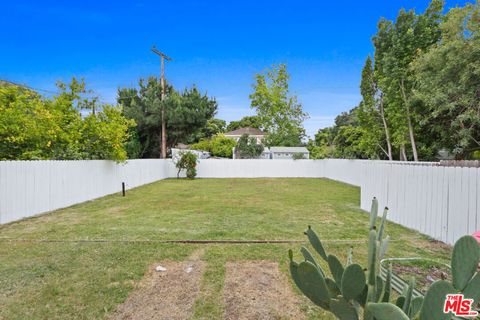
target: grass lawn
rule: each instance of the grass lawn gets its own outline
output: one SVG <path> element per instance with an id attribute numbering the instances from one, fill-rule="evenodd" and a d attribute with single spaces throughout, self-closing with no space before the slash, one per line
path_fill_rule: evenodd
<path id="1" fill-rule="evenodd" d="M 226 261 L 243 260 L 270 260 L 279 262 L 283 272 L 287 273 L 287 250 L 292 247 L 297 253 L 301 244 L 186 244 L 162 243 L 157 240 L 211 239 L 266 240 L 304 240 L 303 231 L 309 223 L 325 241 L 328 251 L 345 258 L 348 247 L 353 246 L 355 258 L 363 264 L 366 256 L 366 244 L 362 242 L 368 234 L 368 215 L 359 209 L 359 188 L 324 179 L 208 179 L 186 180 L 169 179 L 128 191 L 125 199 L 118 194 L 0 227 L 0 319 L 90 319 L 103 318 L 114 311 L 117 305 L 123 302 L 151 264 L 163 260 L 183 260 L 196 250 L 203 248 L 205 252 L 202 258 L 207 265 L 202 281 L 200 294 L 195 303 L 194 319 L 222 319 L 224 311 L 222 290 L 224 282 Z M 404 257 L 421 256 L 448 262 L 451 251 L 449 247 L 436 245 L 426 237 L 390 222 L 386 230 L 393 240 L 387 253 L 388 257 Z M 306 300 L 301 307 L 310 318 L 330 319 Z M 110 240 L 105 242 L 79 242 L 75 240 Z M 136 242 L 120 242 L 116 240 L 143 240 Z M 38 240 L 59 240 L 50 242 L 38 242 Z"/>

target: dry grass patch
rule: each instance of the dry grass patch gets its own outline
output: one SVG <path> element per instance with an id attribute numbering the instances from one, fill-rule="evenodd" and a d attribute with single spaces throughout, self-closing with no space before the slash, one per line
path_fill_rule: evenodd
<path id="1" fill-rule="evenodd" d="M 226 267 L 226 274 L 224 291 L 225 315 L 225 320 L 242 320 L 299 319 L 306 318 L 299 308 L 300 304 L 298 296 L 293 293 L 291 287 L 284 274 L 279 271 L 278 263 L 269 261 L 238 261 L 234 262 L 227 262 Z"/>
<path id="2" fill-rule="evenodd" d="M 110 318 L 112 320 L 128 320 L 126 319 L 139 320 L 155 319 L 162 320 L 182 320 L 187 319 L 193 315 L 194 309 L 194 303 L 200 290 L 200 283 L 205 267 L 205 263 L 199 259 L 204 252 L 194 252 L 187 261 L 180 262 L 176 261 L 164 261 L 150 266 L 149 270 L 145 277 L 141 280 L 138 286 L 130 295 L 125 302 L 118 307 L 116 311 Z M 159 264 L 168 270 L 159 272 L 155 269 Z"/>

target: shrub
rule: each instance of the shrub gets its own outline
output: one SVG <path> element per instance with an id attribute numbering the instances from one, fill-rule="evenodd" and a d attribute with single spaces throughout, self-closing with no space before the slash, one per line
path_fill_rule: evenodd
<path id="1" fill-rule="evenodd" d="M 360 319 L 361 315 L 366 320 L 414 319 L 427 320 L 444 320 L 451 319 L 450 315 L 443 312 L 446 295 L 460 293 L 473 300 L 472 306 L 476 306 L 480 299 L 480 274 L 477 270 L 477 266 L 480 261 L 480 247 L 475 238 L 468 236 L 461 237 L 455 244 L 451 261 L 453 281 L 438 280 L 429 287 L 425 296 L 413 297 L 414 279 L 408 285 L 394 303 L 390 303 L 392 286 L 392 270 L 390 265 L 384 281 L 382 278 L 380 262 L 385 253 L 390 237 L 383 237 L 386 222 L 387 208 L 385 208 L 379 228 L 375 228 L 378 214 L 378 202 L 374 197 L 370 214 L 370 231 L 369 235 L 367 269 L 353 262 L 352 249 L 350 249 L 345 267 L 336 256 L 327 254 L 323 245 L 316 233 L 309 227 L 305 232 L 312 246 L 329 267 L 332 278 L 328 277 L 314 257 L 305 246 L 300 249 L 305 261 L 298 263 L 293 260 L 293 252 L 289 250 L 290 269 L 293 280 L 302 293 L 318 306 L 332 313 L 339 319 Z"/>
<path id="2" fill-rule="evenodd" d="M 211 154 L 214 156 L 220 157 L 231 158 L 233 153 L 233 148 L 235 147 L 236 143 L 233 139 L 228 138 L 223 135 L 218 135 L 214 137 L 213 137 L 211 141 Z"/>
<path id="3" fill-rule="evenodd" d="M 177 169 L 178 169 L 177 174 L 177 178 L 178 178 L 181 171 L 182 170 L 186 170 L 186 174 L 188 178 L 193 179 L 196 175 L 197 155 L 191 152 L 182 152 L 180 158 L 175 164 Z"/>
<path id="4" fill-rule="evenodd" d="M 221 134 L 215 136 L 208 140 L 207 139 L 203 139 L 196 143 L 191 145 L 190 148 L 194 150 L 208 151 L 212 156 L 230 158 L 232 157 L 232 151 L 236 144 L 234 140 L 226 137 Z"/>
<path id="5" fill-rule="evenodd" d="M 292 156 L 293 160 L 298 160 L 305 159 L 305 157 L 303 153 L 299 152 L 295 153 Z"/>
<path id="6" fill-rule="evenodd" d="M 189 167 L 188 169 L 187 167 L 186 173 L 186 177 L 190 179 L 194 179 L 196 177 L 197 173 L 196 168 L 194 167 Z"/>
<path id="7" fill-rule="evenodd" d="M 205 139 L 203 139 L 198 142 L 189 146 L 193 150 L 206 151 L 211 153 L 212 149 L 211 144 L 211 140 Z"/>
<path id="8" fill-rule="evenodd" d="M 243 134 L 238 141 L 235 148 L 236 156 L 241 159 L 247 159 L 258 158 L 262 153 L 264 149 L 263 145 L 257 144 L 256 139 L 252 137 L 250 139 L 248 134 Z"/>

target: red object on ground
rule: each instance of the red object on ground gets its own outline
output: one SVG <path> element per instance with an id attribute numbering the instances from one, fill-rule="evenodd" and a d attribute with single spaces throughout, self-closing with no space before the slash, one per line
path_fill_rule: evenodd
<path id="1" fill-rule="evenodd" d="M 477 238 L 476 239 L 480 244 L 480 231 L 478 231 L 474 233 L 473 236 L 473 237 Z"/>

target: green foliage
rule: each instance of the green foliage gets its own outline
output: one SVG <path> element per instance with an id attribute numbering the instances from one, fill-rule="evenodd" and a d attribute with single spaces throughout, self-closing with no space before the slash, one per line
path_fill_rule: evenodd
<path id="1" fill-rule="evenodd" d="M 200 130 L 200 132 L 192 137 L 197 141 L 207 138 L 210 138 L 214 136 L 225 132 L 226 125 L 226 121 L 221 119 L 213 118 L 208 120 L 205 127 Z"/>
<path id="2" fill-rule="evenodd" d="M 63 160 L 76 159 L 107 159 L 122 161 L 127 158 L 125 144 L 128 138 L 129 128 L 134 126 L 135 122 L 124 117 L 119 106 L 99 105 L 96 98 L 82 98 L 86 93 L 90 95 L 91 91 L 86 90 L 84 81 L 73 78 L 70 84 L 56 83 L 61 93 L 53 98 L 45 98 L 32 91 L 15 86 L 0 87 L 0 141 L 0 159 L 10 160 L 19 159 L 59 159 Z M 85 112 L 89 113 L 84 117 Z"/>
<path id="3" fill-rule="evenodd" d="M 196 177 L 197 173 L 196 168 L 194 167 L 190 167 L 186 169 L 186 177 L 190 179 L 194 179 Z"/>
<path id="4" fill-rule="evenodd" d="M 171 148 L 178 143 L 189 143 L 210 135 L 213 131 L 222 130 L 222 120 L 217 121 L 212 119 L 216 112 L 218 106 L 216 101 L 205 94 L 201 94 L 195 86 L 178 93 L 170 84 L 166 86 L 166 98 L 161 101 L 161 83 L 157 78 L 151 77 L 146 80 L 139 79 L 139 88 L 123 88 L 118 90 L 118 101 L 124 108 L 124 113 L 127 118 L 134 119 L 137 124 L 136 131 L 136 138 L 141 146 L 141 158 L 158 158 L 160 154 L 162 108 L 165 112 L 167 135 L 167 147 Z"/>
<path id="5" fill-rule="evenodd" d="M 328 127 L 329 128 L 319 129 L 315 136 L 314 140 L 310 139 L 307 144 L 306 148 L 310 151 L 310 159 L 322 159 L 326 158 L 333 157 L 333 149 L 334 151 L 332 128 Z"/>
<path id="6" fill-rule="evenodd" d="M 255 77 L 254 92 L 249 96 L 251 100 L 251 107 L 255 109 L 261 125 L 268 134 L 265 141 L 266 146 L 298 146 L 305 135 L 305 131 L 302 126 L 303 122 L 309 116 L 303 110 L 295 95 L 290 95 L 288 82 L 290 78 L 285 63 L 278 66 L 274 66 L 264 74 L 257 74 Z"/>
<path id="7" fill-rule="evenodd" d="M 412 65 L 412 71 L 415 76 L 416 85 L 414 89 L 414 96 L 417 100 L 418 105 L 422 110 L 422 134 L 430 136 L 429 142 L 436 149 L 446 148 L 451 151 L 459 158 L 471 158 L 476 150 L 480 150 L 480 97 L 478 89 L 480 85 L 480 67 L 478 62 L 480 58 L 480 6 L 478 2 L 474 4 L 468 4 L 462 8 L 452 8 L 446 15 L 440 26 L 441 38 L 437 45 L 427 51 L 422 51 Z"/>
<path id="8" fill-rule="evenodd" d="M 123 160 L 127 159 L 127 153 L 124 146 L 126 138 L 126 133 L 129 127 L 133 126 L 134 122 L 124 117 L 120 108 L 106 105 L 101 112 L 93 113 L 84 118 L 83 123 L 82 138 L 84 142 L 82 144 L 82 149 L 84 153 L 88 154 L 89 159 L 106 159 Z"/>
<path id="9" fill-rule="evenodd" d="M 370 213 L 370 229 L 368 246 L 367 269 L 362 268 L 359 264 L 353 263 L 351 251 L 348 256 L 347 263 L 344 267 L 335 255 L 327 255 L 325 249 L 316 233 L 309 227 L 305 232 L 312 246 L 322 259 L 327 262 L 332 279 L 324 272 L 311 253 L 306 248 L 302 247 L 301 251 L 306 261 L 298 263 L 293 260 L 293 252 L 289 250 L 290 269 L 293 280 L 302 293 L 318 306 L 333 313 L 338 319 L 359 319 L 362 314 L 365 320 L 415 319 L 419 313 L 419 320 L 450 319 L 450 315 L 442 313 L 446 294 L 463 293 L 466 297 L 474 300 L 474 306 L 480 301 L 480 273 L 476 271 L 480 260 L 480 245 L 472 236 L 464 236 L 455 243 L 452 256 L 452 264 L 453 284 L 443 280 L 435 281 L 428 290 L 425 297 L 412 297 L 415 283 L 413 279 L 405 288 L 394 304 L 390 303 L 392 271 L 391 266 L 388 270 L 385 283 L 380 276 L 380 262 L 383 258 L 390 237 L 383 237 L 387 214 L 386 207 L 377 232 L 378 203 L 374 197 Z M 363 312 L 359 309 L 364 308 Z"/>
<path id="10" fill-rule="evenodd" d="M 190 145 L 190 149 L 195 150 L 212 152 L 211 141 L 210 139 L 203 139 L 198 142 Z"/>
<path id="11" fill-rule="evenodd" d="M 305 157 L 303 153 L 299 152 L 297 153 L 293 153 L 292 158 L 294 160 L 298 160 L 305 159 Z"/>
<path id="12" fill-rule="evenodd" d="M 367 57 L 362 71 L 360 89 L 363 101 L 348 114 L 353 121 L 337 121 L 331 129 L 332 137 L 328 142 L 315 143 L 316 147 L 327 146 L 334 150 L 331 156 L 353 158 L 416 160 L 435 160 L 439 150 L 447 150 L 459 159 L 471 159 L 478 156 L 476 152 L 480 150 L 480 121 L 478 88 L 480 84 L 479 58 L 480 46 L 479 4 L 466 4 L 463 8 L 451 8 L 446 15 L 442 13 L 444 4 L 443 0 L 432 0 L 425 12 L 419 14 L 413 10 L 400 10 L 395 20 L 380 19 L 373 41 L 375 50 L 373 58 Z"/>
<path id="13" fill-rule="evenodd" d="M 196 167 L 198 159 L 196 155 L 194 153 L 187 151 L 189 152 L 185 152 L 181 153 L 180 158 L 175 164 L 176 168 L 178 169 L 177 174 L 177 178 L 179 177 L 180 173 L 182 170 L 186 170 L 186 176 L 191 179 L 195 178 L 196 174 Z"/>
<path id="14" fill-rule="evenodd" d="M 331 149 L 330 147 L 326 146 L 316 146 L 312 144 L 311 139 L 307 145 L 307 149 L 309 150 L 310 154 L 310 159 L 323 159 L 328 158 L 332 154 Z"/>
<path id="15" fill-rule="evenodd" d="M 356 158 L 360 159 L 373 158 L 379 158 L 380 156 L 377 152 L 378 148 L 374 146 L 372 140 L 366 139 L 369 129 L 365 127 L 360 126 L 359 113 L 359 108 L 355 108 L 348 112 L 343 112 L 335 118 L 335 126 L 318 130 L 314 140 L 310 140 L 307 146 L 310 152 L 310 158 L 314 159 L 331 158 Z"/>
<path id="16" fill-rule="evenodd" d="M 242 120 L 236 121 L 231 121 L 228 125 L 226 129 L 227 132 L 235 130 L 241 128 L 249 127 L 253 128 L 262 129 L 262 124 L 261 126 L 260 118 L 257 116 L 246 116 L 241 119 Z"/>
<path id="17" fill-rule="evenodd" d="M 207 151 L 213 156 L 217 157 L 232 158 L 233 153 L 233 149 L 236 145 L 236 143 L 233 139 L 225 137 L 223 134 L 219 134 L 209 139 L 202 139 L 197 143 L 190 145 L 190 148 L 194 150 Z"/>
<path id="18" fill-rule="evenodd" d="M 257 143 L 256 138 L 250 138 L 248 134 L 243 134 L 239 139 L 235 147 L 236 157 L 240 159 L 251 159 L 258 158 L 262 153 L 264 149 L 263 145 Z"/>
<path id="19" fill-rule="evenodd" d="M 141 158 L 142 150 L 142 146 L 139 140 L 137 132 L 132 128 L 130 128 L 129 133 L 129 139 L 125 144 L 125 149 L 127 153 L 127 157 L 130 159 L 136 159 Z"/>
<path id="20" fill-rule="evenodd" d="M 236 145 L 236 142 L 232 139 L 226 137 L 222 134 L 221 134 L 212 138 L 211 143 L 211 152 L 213 156 L 228 158 L 232 158 L 233 153 L 233 149 Z"/>

